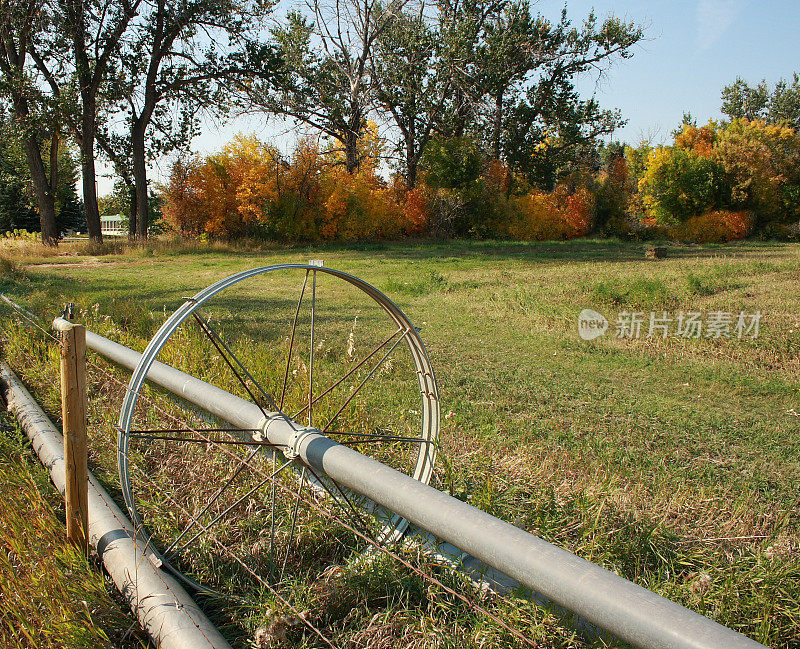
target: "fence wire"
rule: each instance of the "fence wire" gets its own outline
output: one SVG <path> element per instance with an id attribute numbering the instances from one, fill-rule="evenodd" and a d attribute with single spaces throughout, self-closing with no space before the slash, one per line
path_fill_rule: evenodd
<path id="1" fill-rule="evenodd" d="M 377 551 L 393 559 L 429 584 L 456 598 L 468 607 L 472 612 L 481 614 L 502 628 L 525 645 L 536 648 L 540 646 L 485 607 L 447 585 L 438 578 L 415 565 L 390 548 L 367 536 L 364 532 L 303 494 L 302 486 L 296 490 L 288 486 L 275 475 L 271 475 L 250 461 L 232 452 L 220 441 L 207 436 L 202 428 L 193 427 L 184 419 L 169 412 L 154 400 L 140 391 L 136 393 L 137 398 L 151 406 L 158 412 L 255 473 L 288 496 L 292 497 L 325 518 L 339 525 L 369 546 L 371 550 Z M 217 548 L 236 563 L 287 608 L 315 635 L 328 646 L 336 649 L 336 645 L 300 611 L 279 593 L 277 589 L 249 566 L 211 533 L 211 539 Z M 32 325 L 48 341 L 60 345 L 62 341 L 38 321 L 36 316 L 0 293 L 0 299 L 7 304 L 18 317 Z M 94 361 L 87 358 L 86 365 L 126 392 L 130 392 L 128 384 Z M 191 519 L 195 516 L 189 512 L 139 467 L 135 467 L 143 478 L 163 493 L 168 500 Z M 7 342 L 11 342 L 19 353 L 34 366 L 40 362 L 30 356 L 13 338 L 8 331 L 0 329 Z M 250 604 L 258 605 L 257 601 L 226 593 L 226 597 L 243 600 Z M 313 472 L 313 468 L 295 459 L 303 469 Z M 139 525 L 134 524 L 137 539 L 143 531 Z M 148 553 L 151 540 L 148 536 L 143 552 Z M 60 390 L 60 386 L 49 380 L 54 389 Z M 332 499 L 338 503 L 338 499 L 329 493 Z M 450 567 L 438 563 L 440 567 Z"/>

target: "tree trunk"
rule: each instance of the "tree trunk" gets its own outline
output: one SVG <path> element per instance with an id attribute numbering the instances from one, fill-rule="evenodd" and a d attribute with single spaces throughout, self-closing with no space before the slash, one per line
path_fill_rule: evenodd
<path id="1" fill-rule="evenodd" d="M 57 193 L 58 185 L 58 162 L 59 140 L 59 126 L 57 120 L 53 120 L 53 124 L 52 127 L 53 131 L 50 148 L 50 179 L 49 177 L 50 192 L 54 199 Z"/>
<path id="2" fill-rule="evenodd" d="M 495 110 L 493 118 L 492 151 L 492 157 L 496 160 L 500 160 L 500 146 L 502 125 L 503 113 L 503 94 L 499 92 L 495 99 Z"/>
<path id="3" fill-rule="evenodd" d="M 453 126 L 453 137 L 463 137 L 466 129 L 466 124 L 467 120 L 466 115 L 466 98 L 464 92 L 461 88 L 457 88 L 455 92 L 455 122 Z"/>
<path id="4" fill-rule="evenodd" d="M 91 241 L 102 243 L 102 235 L 97 197 L 96 176 L 94 151 L 95 133 L 95 98 L 87 93 L 83 93 L 82 101 L 81 132 L 81 161 L 83 196 L 88 234 Z"/>
<path id="5" fill-rule="evenodd" d="M 126 185 L 129 195 L 129 217 L 128 232 L 129 240 L 132 241 L 136 239 L 137 225 L 137 198 L 134 184 Z"/>
<path id="6" fill-rule="evenodd" d="M 38 144 L 33 137 L 25 135 L 23 139 L 23 146 L 25 150 L 27 161 L 30 171 L 40 216 L 41 235 L 43 244 L 49 246 L 57 246 L 59 232 L 56 224 L 55 205 L 54 196 L 51 192 L 44 164 Z"/>
<path id="7" fill-rule="evenodd" d="M 414 189 L 416 184 L 419 158 L 419 156 L 414 149 L 413 143 L 406 143 L 406 173 L 405 177 L 408 190 Z"/>
<path id="8" fill-rule="evenodd" d="M 39 145 L 34 136 L 23 129 L 22 141 L 39 211 L 42 243 L 48 246 L 57 246 L 59 233 L 56 223 L 54 190 L 52 192 Z M 22 125 L 23 121 L 29 117 L 29 107 L 24 97 L 18 96 L 14 98 L 14 111 L 18 125 Z"/>
<path id="9" fill-rule="evenodd" d="M 141 118 L 134 121 L 131 130 L 134 183 L 136 198 L 136 238 L 140 240 L 147 240 L 149 213 L 145 145 L 145 122 Z"/>
<path id="10" fill-rule="evenodd" d="M 351 130 L 349 130 L 345 133 L 344 142 L 346 161 L 346 169 L 349 174 L 353 174 L 359 169 L 358 148 L 358 134 Z"/>

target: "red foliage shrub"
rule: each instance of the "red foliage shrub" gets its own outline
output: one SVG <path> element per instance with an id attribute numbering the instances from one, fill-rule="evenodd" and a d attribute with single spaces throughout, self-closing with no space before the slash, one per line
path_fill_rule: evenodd
<path id="1" fill-rule="evenodd" d="M 713 149 L 717 138 L 716 124 L 712 122 L 705 126 L 699 128 L 685 123 L 681 132 L 675 136 L 675 147 L 682 149 L 692 151 L 700 157 L 708 158 L 712 157 L 714 153 Z"/>
<path id="2" fill-rule="evenodd" d="M 755 220 L 753 214 L 747 211 L 716 210 L 690 219 L 670 229 L 669 234 L 671 238 L 701 243 L 721 243 L 746 238 L 752 231 Z"/>
<path id="3" fill-rule="evenodd" d="M 425 188 L 417 187 L 405 193 L 404 207 L 405 217 L 405 229 L 407 233 L 413 235 L 420 234 L 428 230 L 431 218 L 430 205 L 430 197 Z"/>
<path id="4" fill-rule="evenodd" d="M 579 187 L 571 193 L 565 185 L 558 185 L 553 193 L 533 191 L 521 196 L 513 197 L 507 202 L 505 211 L 500 220 L 493 224 L 494 230 L 500 234 L 511 238 L 527 240 L 564 240 L 586 235 L 591 231 L 593 220 L 594 199 L 590 191 L 585 187 Z"/>

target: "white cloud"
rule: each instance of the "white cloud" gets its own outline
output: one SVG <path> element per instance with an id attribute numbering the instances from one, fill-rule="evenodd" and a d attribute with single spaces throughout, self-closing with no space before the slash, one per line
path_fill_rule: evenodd
<path id="1" fill-rule="evenodd" d="M 746 0 L 699 0 L 697 6 L 697 28 L 696 43 L 699 50 L 704 52 L 717 42 L 736 20 L 746 5 Z"/>

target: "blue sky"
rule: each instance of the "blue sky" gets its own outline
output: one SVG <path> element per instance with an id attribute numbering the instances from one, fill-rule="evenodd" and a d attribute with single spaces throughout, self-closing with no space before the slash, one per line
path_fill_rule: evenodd
<path id="1" fill-rule="evenodd" d="M 595 93 L 603 108 L 620 108 L 629 125 L 615 133 L 615 137 L 634 144 L 646 138 L 658 142 L 668 139 L 670 133 L 680 122 L 684 111 L 689 111 L 701 122 L 720 117 L 721 89 L 739 76 L 754 84 L 765 77 L 771 83 L 800 71 L 800 0 L 682 0 L 651 2 L 628 0 L 571 0 L 566 4 L 573 23 L 582 21 L 593 8 L 600 19 L 613 14 L 646 26 L 646 40 L 636 48 L 633 58 L 620 62 L 600 80 L 593 76 L 582 79 L 579 86 L 585 97 Z M 252 117 L 223 124 L 204 123 L 201 135 L 192 142 L 193 150 L 206 154 L 217 150 L 238 132 L 255 132 L 260 138 L 272 141 L 284 150 L 292 147 L 296 139 L 294 132 Z M 558 0 L 540 0 L 534 7 L 546 16 L 556 19 L 565 3 Z M 152 177 L 158 181 L 166 175 L 168 165 L 163 162 L 152 169 Z M 110 191 L 111 181 L 100 178 L 100 194 Z"/>
<path id="2" fill-rule="evenodd" d="M 800 2 L 796 0 L 751 1 L 747 0 L 675 0 L 671 2 L 636 2 L 632 0 L 573 0 L 567 4 L 569 15 L 576 19 L 586 15 L 593 7 L 600 18 L 612 14 L 646 25 L 647 40 L 637 48 L 633 58 L 620 63 L 596 86 L 594 79 L 585 79 L 580 86 L 588 93 L 596 91 L 602 106 L 620 108 L 629 125 L 616 135 L 633 144 L 650 134 L 663 139 L 679 124 L 684 111 L 689 111 L 701 122 L 720 117 L 721 89 L 739 76 L 754 84 L 763 78 L 773 83 L 782 77 L 789 79 L 794 71 L 800 71 Z M 537 5 L 543 14 L 550 15 L 558 11 L 563 3 L 544 0 Z"/>

